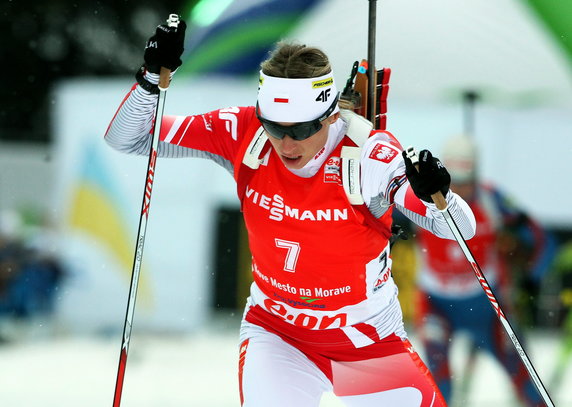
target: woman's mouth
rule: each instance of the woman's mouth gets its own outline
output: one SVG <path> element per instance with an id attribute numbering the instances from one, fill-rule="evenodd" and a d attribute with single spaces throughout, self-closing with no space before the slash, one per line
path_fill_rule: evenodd
<path id="1" fill-rule="evenodd" d="M 286 155 L 282 154 L 281 156 L 284 163 L 288 165 L 293 165 L 297 164 L 302 158 L 302 155 L 290 156 L 292 155 Z"/>

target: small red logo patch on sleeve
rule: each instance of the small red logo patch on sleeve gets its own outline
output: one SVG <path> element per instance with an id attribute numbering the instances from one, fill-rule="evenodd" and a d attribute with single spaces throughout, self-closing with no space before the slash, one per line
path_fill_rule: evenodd
<path id="1" fill-rule="evenodd" d="M 274 102 L 277 103 L 289 103 L 289 99 L 287 98 L 274 98 Z"/>
<path id="2" fill-rule="evenodd" d="M 391 162 L 398 154 L 398 151 L 384 144 L 378 143 L 373 149 L 368 157 L 385 163 Z"/>

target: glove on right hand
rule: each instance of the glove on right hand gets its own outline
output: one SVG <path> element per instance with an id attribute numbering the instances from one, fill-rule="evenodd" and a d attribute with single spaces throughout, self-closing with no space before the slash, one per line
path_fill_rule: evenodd
<path id="1" fill-rule="evenodd" d="M 186 23 L 181 20 L 177 27 L 170 27 L 167 25 L 161 25 L 157 26 L 155 34 L 148 40 L 145 48 L 144 59 L 147 70 L 153 73 L 159 73 L 162 66 L 173 71 L 177 69 L 182 63 L 180 58 L 184 49 L 184 40 L 186 28 Z"/>
<path id="2" fill-rule="evenodd" d="M 439 159 L 432 156 L 431 152 L 427 150 L 422 150 L 419 154 L 419 170 L 416 169 L 411 160 L 407 155 L 406 151 L 402 152 L 406 167 L 405 173 L 416 196 L 426 202 L 433 203 L 431 195 L 439 191 L 446 197 L 449 190 L 451 179 L 450 175 Z"/>

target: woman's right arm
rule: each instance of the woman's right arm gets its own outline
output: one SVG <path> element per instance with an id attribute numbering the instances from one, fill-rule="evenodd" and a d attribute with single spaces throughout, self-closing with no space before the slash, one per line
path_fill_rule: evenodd
<path id="1" fill-rule="evenodd" d="M 245 136 L 250 125 L 255 118 L 254 108 L 250 106 L 225 108 L 198 115 L 184 116 L 175 116 L 163 115 L 158 150 L 158 156 L 175 158 L 184 157 L 207 158 L 217 163 L 232 173 L 234 163 L 240 144 Z M 136 84 L 126 96 L 112 120 L 105 135 L 105 140 L 110 146 L 119 151 L 130 154 L 149 155 L 157 101 L 158 97 Z M 158 83 L 158 75 L 148 72 L 144 76 L 151 83 Z"/>
<path id="2" fill-rule="evenodd" d="M 135 84 L 126 96 L 119 107 L 109 126 L 105 135 L 105 141 L 113 148 L 119 151 L 130 154 L 148 155 L 150 150 L 154 118 L 158 98 L 156 94 L 153 94 L 145 90 L 139 85 Z M 160 141 L 158 149 L 159 156 L 168 157 L 191 157 L 197 154 L 190 149 Z M 158 79 L 159 75 L 148 72 L 144 75 L 148 81 L 152 83 L 158 83 Z M 169 115 L 164 118 L 169 119 Z"/>

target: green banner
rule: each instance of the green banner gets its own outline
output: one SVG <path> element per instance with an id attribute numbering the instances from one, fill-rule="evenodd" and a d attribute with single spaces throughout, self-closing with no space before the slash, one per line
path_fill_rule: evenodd
<path id="1" fill-rule="evenodd" d="M 541 19 L 545 26 L 563 50 L 568 58 L 570 68 L 572 71 L 572 0 L 524 0 L 531 8 L 537 16 Z"/>

